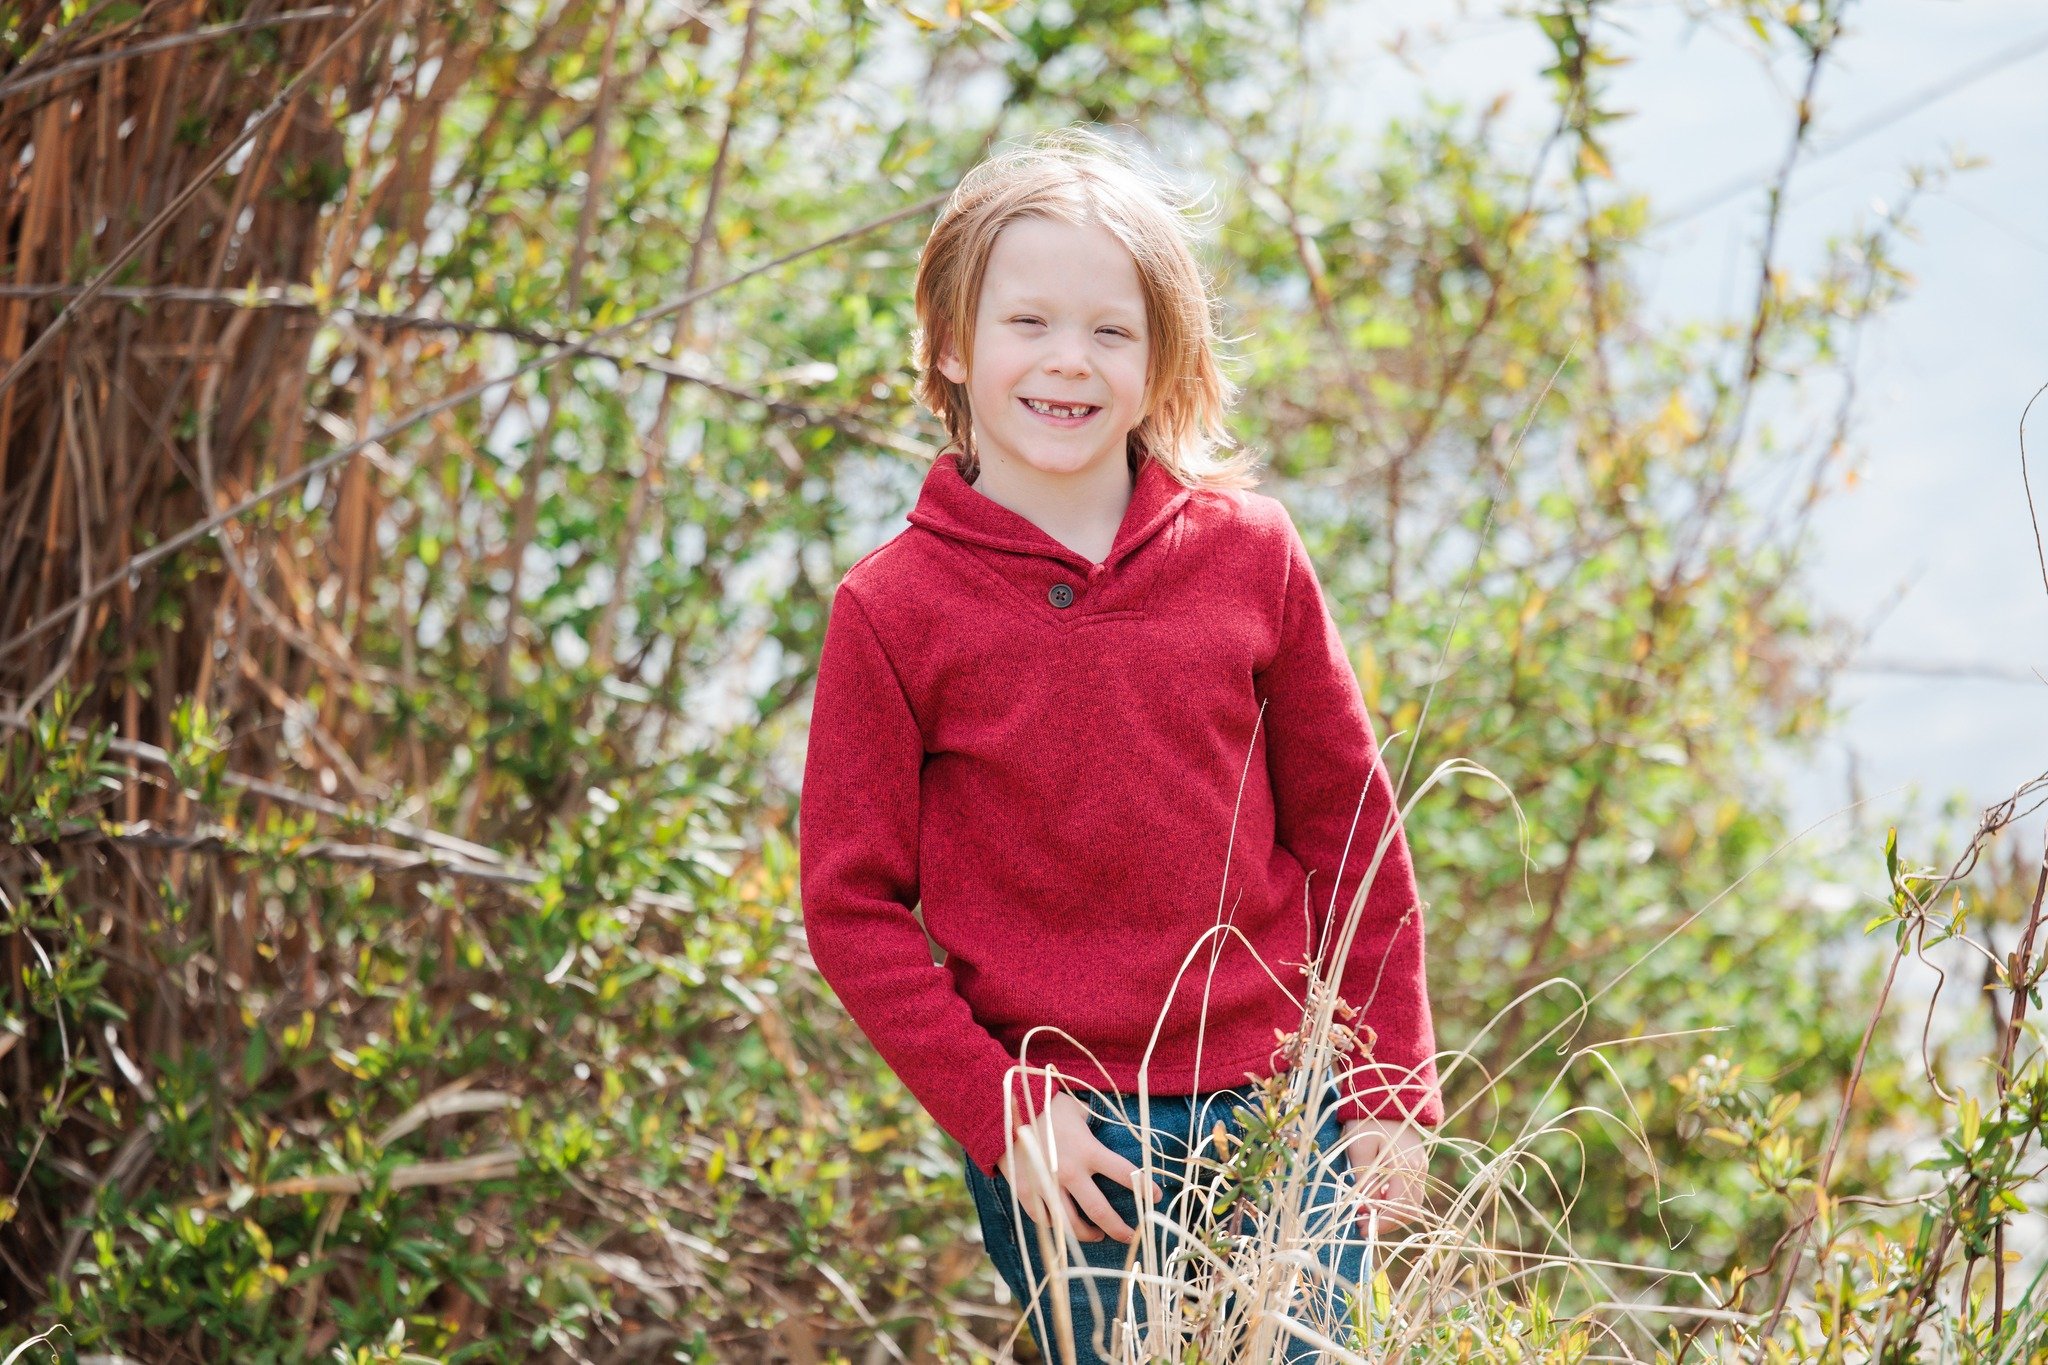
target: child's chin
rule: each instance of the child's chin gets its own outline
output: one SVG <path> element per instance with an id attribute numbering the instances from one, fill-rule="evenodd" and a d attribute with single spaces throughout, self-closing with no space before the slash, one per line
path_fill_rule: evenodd
<path id="1" fill-rule="evenodd" d="M 1077 453 L 1071 450 L 1025 453 L 1024 462 L 1040 473 L 1057 476 L 1081 474 L 1110 458 L 1117 452 L 1090 450 L 1084 453 Z"/>

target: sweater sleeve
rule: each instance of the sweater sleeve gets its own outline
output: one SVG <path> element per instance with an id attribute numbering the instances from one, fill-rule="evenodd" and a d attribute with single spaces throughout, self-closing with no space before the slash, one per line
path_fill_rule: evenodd
<path id="1" fill-rule="evenodd" d="M 1027 1079 L 1003 1045 L 976 1020 L 945 969 L 934 961 L 923 929 L 911 912 L 919 897 L 920 777 L 924 753 L 921 730 L 870 618 L 844 581 L 835 592 L 819 660 L 799 810 L 800 895 L 806 936 L 813 961 L 851 1016 L 902 1082 L 984 1173 L 993 1174 L 1007 1144 L 1004 1085 L 1010 1085 L 1015 1123 L 1035 1112 L 1032 1093 L 1047 1084 L 1042 1076 Z"/>
<path id="2" fill-rule="evenodd" d="M 1378 749 L 1359 687 L 1300 534 L 1289 518 L 1287 524 L 1288 556 L 1278 652 L 1259 677 L 1276 814 L 1276 839 L 1309 871 L 1310 942 L 1317 955 L 1336 952 L 1360 885 L 1371 879 L 1339 980 L 1339 996 L 1360 1012 L 1349 1023 L 1372 1053 L 1339 1058 L 1340 1119 L 1407 1117 L 1427 1127 L 1442 1123 L 1443 1109 L 1434 1061 L 1434 1030 L 1426 990 L 1422 907 L 1391 781 Z"/>

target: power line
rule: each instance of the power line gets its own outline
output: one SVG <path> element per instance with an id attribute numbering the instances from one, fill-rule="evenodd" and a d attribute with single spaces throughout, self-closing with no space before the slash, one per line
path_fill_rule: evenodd
<path id="1" fill-rule="evenodd" d="M 1998 663 L 1962 660 L 1924 660 L 1866 656 L 1852 659 L 1839 666 L 1842 672 L 1945 678 L 1962 678 L 2039 685 L 2048 681 L 2038 669 Z"/>
<path id="2" fill-rule="evenodd" d="M 2048 49 L 2048 30 L 1956 71 L 1926 87 L 1874 113 L 1835 138 L 1814 145 L 1804 158 L 1809 161 L 1830 155 L 1960 89 Z M 1767 182 L 1776 171 L 1775 166 L 1750 172 L 1653 222 L 1646 231 L 1656 232 L 1695 217 L 1750 188 Z"/>
<path id="3" fill-rule="evenodd" d="M 2048 256 L 2048 243 L 2017 228 L 1950 190 L 1944 189 L 1940 199 L 1972 213 L 1984 221 L 2006 233 L 2018 242 Z"/>

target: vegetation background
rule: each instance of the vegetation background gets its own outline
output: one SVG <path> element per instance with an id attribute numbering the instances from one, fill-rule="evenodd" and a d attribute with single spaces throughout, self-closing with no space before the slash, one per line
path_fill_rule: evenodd
<path id="1" fill-rule="evenodd" d="M 1435 107 L 1361 137 L 1304 113 L 1322 3 L 904 2 L 25 0 L 0 13 L 0 817 L 0 1165 L 0 1353 L 103 1361 L 992 1359 L 1017 1333 L 972 1229 L 956 1152 L 853 1030 L 803 954 L 793 840 L 807 689 L 832 585 L 906 509 L 938 433 L 908 398 L 914 256 L 938 201 L 994 142 L 1080 121 L 1118 127 L 1215 192 L 1210 254 L 1240 353 L 1238 427 L 1305 531 L 1404 791 L 1463 758 L 1412 810 L 1447 1099 L 1437 1224 L 1391 1255 L 1385 1316 L 1409 1358 L 2048 1359 L 2036 1177 L 2048 1090 L 2040 1055 L 2043 774 L 1950 849 L 1911 829 L 1849 866 L 1819 866 L 1754 759 L 1826 733 L 1836 626 L 1809 611 L 1799 577 L 1810 514 L 1856 467 L 1855 385 L 1818 425 L 1785 418 L 1823 375 L 1853 375 L 1856 337 L 1910 282 L 1891 257 L 1914 201 L 1843 227 L 1819 272 L 1795 276 L 1776 257 L 1778 215 L 1849 0 L 1697 0 L 1708 21 L 1742 25 L 1805 77 L 1737 315 L 1647 329 L 1631 278 L 1650 208 L 1608 166 L 1603 74 L 1627 54 L 1612 2 L 1544 0 L 1503 12 L 1546 36 L 1556 121 L 1533 165 L 1499 150 L 1495 108 Z M 1976 965 L 1948 1024 L 1887 1010 L 1901 965 L 1946 942 Z M 1822 880 L 1873 891 L 1886 913 L 1815 897 Z"/>

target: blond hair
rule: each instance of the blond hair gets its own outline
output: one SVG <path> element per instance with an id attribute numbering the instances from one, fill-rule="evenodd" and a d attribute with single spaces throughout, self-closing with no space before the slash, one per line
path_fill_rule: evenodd
<path id="1" fill-rule="evenodd" d="M 1015 220 L 1036 217 L 1082 226 L 1099 225 L 1115 235 L 1135 259 L 1146 307 L 1150 357 L 1143 415 L 1126 446 L 1135 470 L 1140 459 L 1154 458 L 1185 485 L 1246 488 L 1256 483 L 1253 454 L 1237 446 L 1223 421 L 1238 388 L 1221 370 L 1214 301 L 1208 276 L 1194 253 L 1196 201 L 1109 138 L 1083 127 L 1050 131 L 979 163 L 965 175 L 941 210 L 921 253 L 915 282 L 917 399 L 945 425 L 963 473 L 970 481 L 978 474 L 967 388 L 942 374 L 936 363 L 949 349 L 970 364 L 983 279 L 999 232 Z"/>

